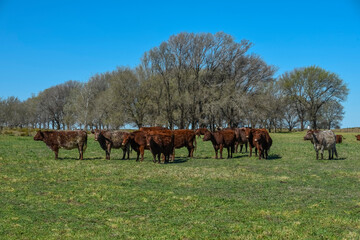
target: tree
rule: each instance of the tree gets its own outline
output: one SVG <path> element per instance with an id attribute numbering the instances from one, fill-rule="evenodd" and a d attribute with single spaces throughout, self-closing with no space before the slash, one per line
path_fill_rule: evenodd
<path id="1" fill-rule="evenodd" d="M 340 103 L 346 99 L 349 90 L 341 78 L 336 74 L 325 70 L 316 66 L 305 67 L 307 68 L 296 69 L 282 75 L 279 80 L 282 89 L 286 96 L 290 97 L 293 102 L 297 107 L 297 108 L 303 131 L 304 111 L 306 112 L 306 117 L 311 123 L 313 128 L 317 129 L 317 125 L 321 108 L 327 103 L 332 101 Z"/>
<path id="2" fill-rule="evenodd" d="M 334 101 L 330 101 L 326 103 L 325 103 L 321 109 L 319 116 L 320 116 L 319 119 L 321 128 L 327 129 L 336 128 L 340 128 L 340 124 L 343 118 L 344 114 L 344 107 L 338 102 Z"/>

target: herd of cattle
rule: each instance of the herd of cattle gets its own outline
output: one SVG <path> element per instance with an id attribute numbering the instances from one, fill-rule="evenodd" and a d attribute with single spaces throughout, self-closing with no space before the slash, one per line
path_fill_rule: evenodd
<path id="1" fill-rule="evenodd" d="M 123 159 L 129 158 L 131 148 L 137 153 L 136 161 L 144 161 L 144 150 L 150 150 L 153 156 L 153 161 L 160 163 L 160 156 L 164 162 L 174 161 L 175 157 L 175 149 L 186 147 L 188 151 L 188 157 L 192 157 L 196 146 L 196 137 L 203 137 L 203 141 L 211 141 L 215 152 L 215 158 L 218 158 L 218 152 L 220 152 L 220 158 L 223 158 L 222 153 L 225 147 L 228 153 L 228 158 L 232 158 L 234 152 L 238 151 L 239 145 L 241 153 L 245 144 L 246 153 L 249 145 L 249 156 L 252 157 L 252 149 L 255 148 L 255 153 L 260 158 L 268 159 L 268 153 L 272 145 L 272 139 L 266 129 L 241 128 L 227 129 L 223 129 L 212 132 L 205 128 L 200 128 L 196 130 L 180 129 L 176 130 L 172 130 L 162 127 L 143 127 L 138 130 L 133 132 L 128 132 L 113 130 L 92 130 L 96 140 L 106 154 L 106 159 L 110 159 L 111 148 L 117 149 L 121 148 L 123 151 Z M 83 160 L 83 154 L 87 147 L 87 132 L 82 130 L 70 131 L 43 131 L 39 130 L 33 138 L 37 141 L 43 141 L 55 154 L 55 159 L 58 159 L 58 152 L 60 148 L 69 149 L 79 148 L 79 159 Z M 329 159 L 333 159 L 334 153 L 338 157 L 336 149 L 336 143 L 342 143 L 343 135 L 336 135 L 330 130 L 325 131 L 309 130 L 303 140 L 310 140 L 314 146 L 317 159 L 320 150 L 322 160 L 324 150 L 329 150 Z M 360 134 L 355 137 L 360 141 Z"/>

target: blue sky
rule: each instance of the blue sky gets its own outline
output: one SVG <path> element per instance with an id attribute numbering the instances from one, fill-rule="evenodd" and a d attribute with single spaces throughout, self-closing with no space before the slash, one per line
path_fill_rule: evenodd
<path id="1" fill-rule="evenodd" d="M 0 97 L 17 96 L 23 100 L 40 91 L 68 80 L 86 81 L 94 74 L 113 70 L 118 66 L 137 66 L 143 53 L 165 41 L 172 35 L 182 32 L 209 32 L 214 33 L 221 31 L 233 35 L 236 40 L 249 39 L 254 45 L 251 51 L 260 55 L 267 63 L 279 67 L 276 76 L 295 68 L 316 65 L 339 75 L 347 84 L 350 90 L 348 98 L 344 104 L 346 112 L 342 127 L 360 126 L 360 33 L 360 0 L 326 1 L 224 1 L 105 1 L 16 1 L 0 0 Z"/>

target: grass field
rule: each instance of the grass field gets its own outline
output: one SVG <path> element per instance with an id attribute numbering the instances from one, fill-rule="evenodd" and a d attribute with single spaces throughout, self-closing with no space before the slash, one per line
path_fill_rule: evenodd
<path id="1" fill-rule="evenodd" d="M 347 138 L 338 146 L 339 160 L 316 160 L 312 144 L 302 140 L 304 133 L 282 133 L 272 134 L 273 144 L 269 160 L 262 160 L 242 154 L 235 154 L 235 159 L 213 159 L 214 152 L 210 142 L 203 142 L 199 139 L 194 159 L 186 159 L 186 149 L 176 150 L 176 162 L 168 164 L 154 164 L 148 150 L 143 163 L 135 162 L 135 151 L 131 156 L 131 160 L 121 160 L 122 150 L 112 150 L 112 160 L 104 160 L 105 154 L 93 137 L 89 137 L 87 149 L 83 161 L 77 160 L 78 155 L 77 150 L 59 150 L 59 160 L 54 160 L 54 153 L 42 142 L 34 142 L 31 137 L 21 137 L 0 135 L 0 239 L 360 239 L 360 142 L 356 141 L 353 133 L 342 133 Z"/>

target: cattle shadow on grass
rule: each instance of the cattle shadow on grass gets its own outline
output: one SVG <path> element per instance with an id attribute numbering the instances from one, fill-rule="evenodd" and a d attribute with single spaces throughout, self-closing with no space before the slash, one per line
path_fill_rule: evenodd
<path id="1" fill-rule="evenodd" d="M 171 161 L 166 164 L 175 164 L 184 163 L 188 161 L 188 158 L 186 157 L 177 157 L 179 158 L 175 157 L 174 161 L 171 162 Z"/>
<path id="2" fill-rule="evenodd" d="M 275 160 L 283 158 L 279 155 L 277 154 L 269 154 L 267 159 L 265 160 Z"/>
<path id="3" fill-rule="evenodd" d="M 97 157 L 89 158 L 91 157 L 87 158 L 83 158 L 83 160 L 78 159 L 80 158 L 68 157 L 58 157 L 57 161 L 58 160 L 74 160 L 85 161 L 98 160 L 103 158 L 99 157 Z"/>

